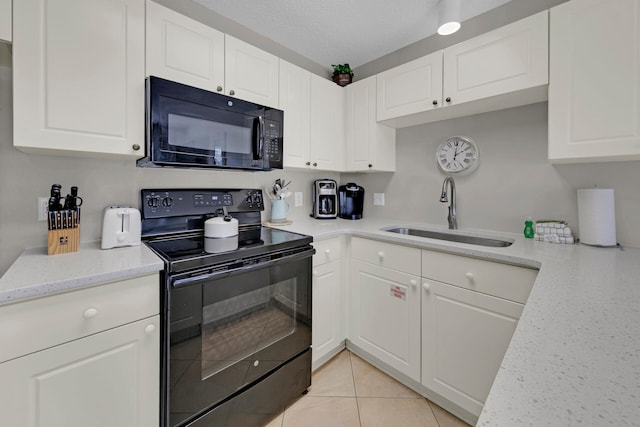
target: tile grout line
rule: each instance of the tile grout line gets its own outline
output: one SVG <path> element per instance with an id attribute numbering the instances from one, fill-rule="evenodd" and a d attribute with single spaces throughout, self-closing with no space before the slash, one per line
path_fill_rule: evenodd
<path id="1" fill-rule="evenodd" d="M 356 407 L 358 415 L 358 419 L 360 427 L 362 427 L 362 422 L 360 413 L 360 409 L 358 399 L 358 394 L 353 366 L 352 359 L 351 355 L 352 356 L 351 352 L 347 350 L 345 351 L 348 351 L 349 363 L 354 390 L 355 399 L 356 403 Z"/>

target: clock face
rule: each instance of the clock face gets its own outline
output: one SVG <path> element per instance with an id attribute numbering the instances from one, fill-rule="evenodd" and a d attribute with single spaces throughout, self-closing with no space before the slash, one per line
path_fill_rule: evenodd
<path id="1" fill-rule="evenodd" d="M 479 165 L 479 152 L 478 145 L 471 138 L 460 136 L 454 136 L 446 139 L 439 145 L 436 151 L 436 160 L 441 170 L 446 174 L 464 175 L 472 172 Z"/>

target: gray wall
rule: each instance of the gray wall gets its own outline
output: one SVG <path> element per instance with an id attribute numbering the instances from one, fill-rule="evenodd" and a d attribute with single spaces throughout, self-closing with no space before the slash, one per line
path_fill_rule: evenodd
<path id="1" fill-rule="evenodd" d="M 342 181 L 355 181 L 366 189 L 365 216 L 371 218 L 385 218 L 409 221 L 418 221 L 447 226 L 447 205 L 439 201 L 444 176 L 440 173 L 435 161 L 435 150 L 440 142 L 450 136 L 463 135 L 474 138 L 480 147 L 481 161 L 479 168 L 470 175 L 456 178 L 458 217 L 458 227 L 521 233 L 524 227 L 524 217 L 531 216 L 535 219 L 566 219 L 572 228 L 578 232 L 577 209 L 577 189 L 596 186 L 615 188 L 617 237 L 620 244 L 640 247 L 640 230 L 637 226 L 637 219 L 640 215 L 640 162 L 622 162 L 564 165 L 551 165 L 547 159 L 547 102 L 406 128 L 397 130 L 397 172 L 382 174 L 341 174 Z M 373 206 L 373 192 L 385 192 L 385 207 Z"/>

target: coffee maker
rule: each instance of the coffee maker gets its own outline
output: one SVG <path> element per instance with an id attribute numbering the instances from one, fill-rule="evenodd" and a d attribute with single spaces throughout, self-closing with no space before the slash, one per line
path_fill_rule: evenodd
<path id="1" fill-rule="evenodd" d="M 337 184 L 335 180 L 327 179 L 322 179 L 313 181 L 313 208 L 311 216 L 318 219 L 335 219 L 337 216 L 338 207 Z"/>
<path id="2" fill-rule="evenodd" d="M 339 186 L 339 214 L 340 218 L 354 220 L 363 218 L 364 195 L 364 188 L 354 183 L 348 183 L 344 185 Z"/>

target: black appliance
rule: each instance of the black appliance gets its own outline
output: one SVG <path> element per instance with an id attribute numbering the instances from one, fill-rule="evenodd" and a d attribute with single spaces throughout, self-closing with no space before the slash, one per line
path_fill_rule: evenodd
<path id="1" fill-rule="evenodd" d="M 339 214 L 340 218 L 354 220 L 363 218 L 364 199 L 365 191 L 363 187 L 353 183 L 348 183 L 345 185 L 341 185 L 338 190 L 339 196 Z"/>
<path id="2" fill-rule="evenodd" d="M 284 410 L 285 406 L 305 392 L 311 381 L 311 260 L 315 251 L 311 245 L 312 237 L 261 226 L 261 212 L 264 208 L 262 191 L 258 189 L 241 190 L 223 189 L 145 189 L 141 192 L 142 240 L 165 261 L 161 282 L 162 299 L 161 356 L 161 427 L 260 426 Z M 227 251 L 210 253 L 205 250 L 203 222 L 224 211 L 239 221 L 237 245 Z"/>
<path id="3" fill-rule="evenodd" d="M 259 170 L 283 169 L 283 111 L 151 76 L 146 79 L 146 95 L 147 99 L 146 112 L 146 157 L 138 160 L 136 165 L 144 167 L 187 167 Z"/>
<path id="4" fill-rule="evenodd" d="M 335 180 L 329 179 L 320 179 L 313 182 L 312 194 L 313 196 L 312 212 L 310 216 L 319 219 L 335 219 L 337 216 L 338 205 L 337 190 L 337 184 Z"/>

